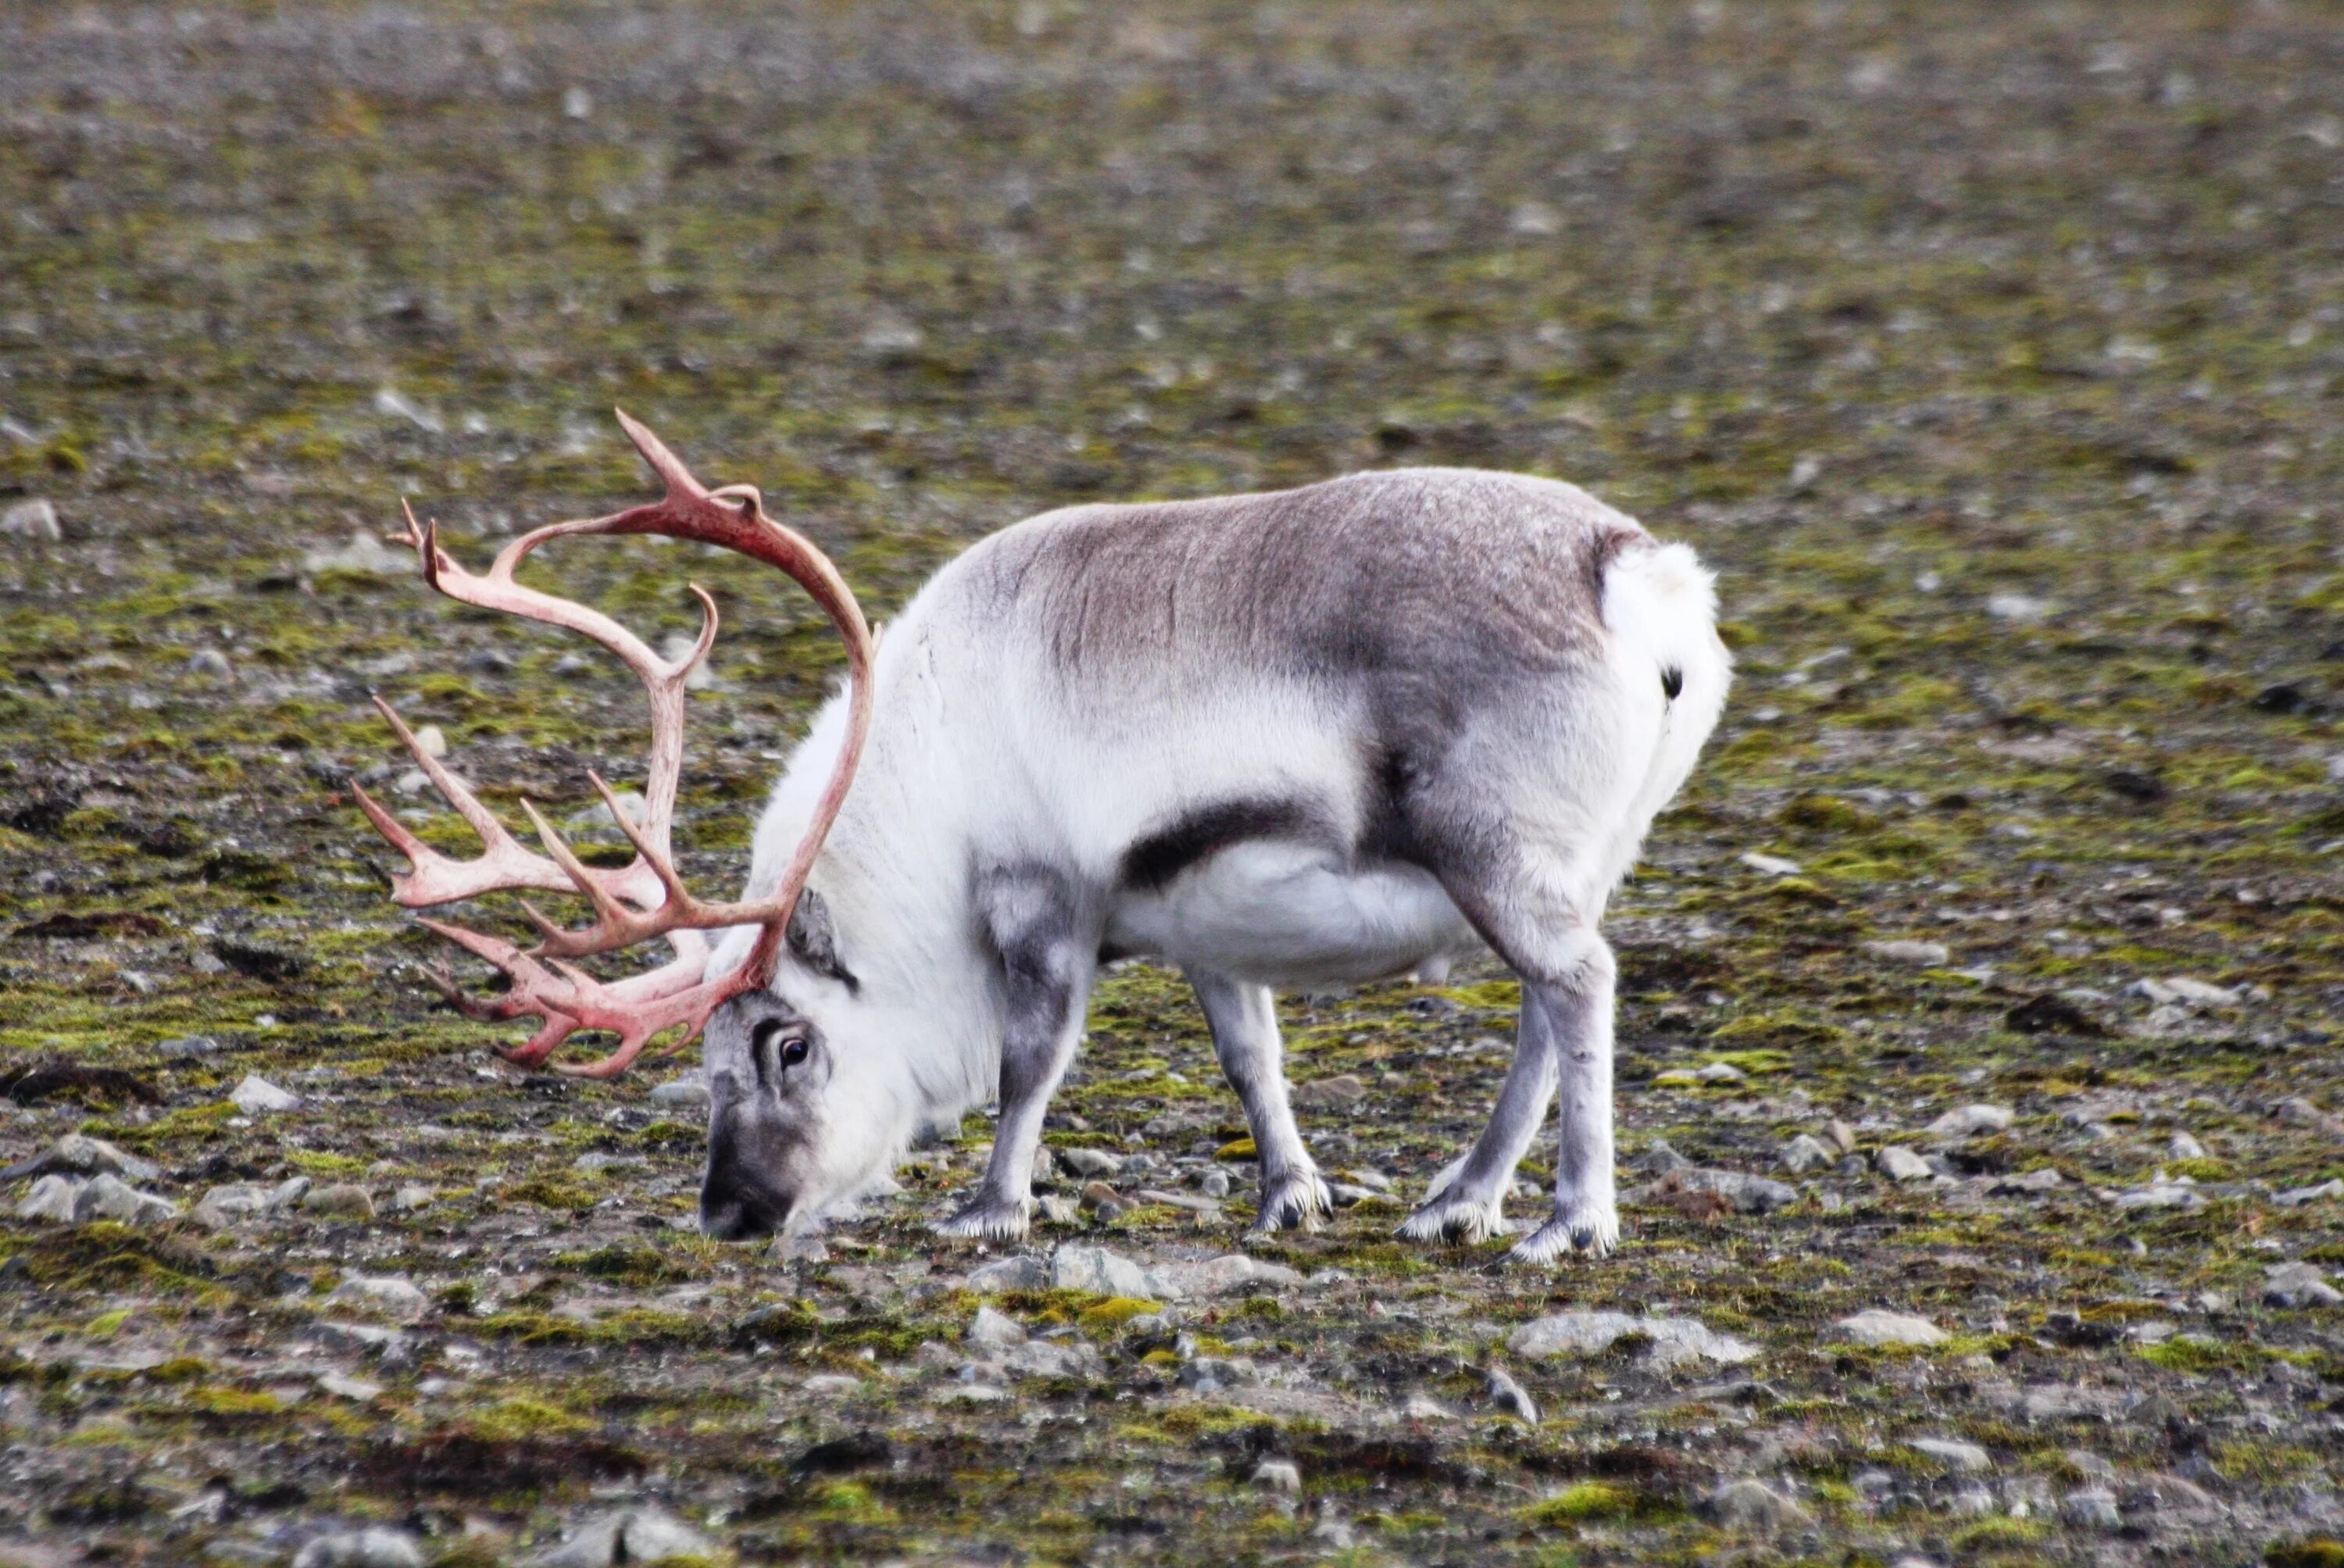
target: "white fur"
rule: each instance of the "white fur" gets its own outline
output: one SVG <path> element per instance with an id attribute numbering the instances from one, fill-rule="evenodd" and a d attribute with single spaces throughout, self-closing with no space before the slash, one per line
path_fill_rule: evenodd
<path id="1" fill-rule="evenodd" d="M 938 573 L 885 632 L 875 669 L 875 721 L 859 773 L 813 872 L 860 994 L 792 966 L 779 984 L 832 1043 L 831 1125 L 817 1184 L 832 1198 L 882 1180 L 920 1128 L 950 1123 L 995 1094 L 1004 1024 L 1004 978 L 972 912 L 972 879 L 980 862 L 1047 864 L 1111 900 L 1100 915 L 1111 944 L 1190 969 L 1275 986 L 1327 986 L 1441 966 L 1480 943 L 1433 876 L 1409 865 L 1349 865 L 1336 851 L 1259 840 L 1227 850 L 1156 891 L 1116 891 L 1117 860 L 1135 840 L 1197 802 L 1306 794 L 1357 814 L 1356 715 L 1330 711 L 1324 693 L 1254 671 L 1230 670 L 1219 681 L 1069 692 L 1041 648 L 1002 645 L 967 592 L 983 544 Z M 1610 642 L 1600 662 L 1537 722 L 1534 758 L 1517 757 L 1523 730 L 1464 734 L 1459 749 L 1504 748 L 1491 776 L 1513 781 L 1500 808 L 1539 842 L 1575 847 L 1534 873 L 1561 906 L 1582 913 L 1591 928 L 1656 814 L 1682 784 L 1723 702 L 1731 664 L 1714 632 L 1713 580 L 1685 546 L 1622 551 L 1606 575 L 1601 613 Z M 766 894 L 797 843 L 844 737 L 844 701 L 834 697 L 793 755 L 757 828 L 748 895 Z M 1607 1049 L 1601 1229 L 1611 1242 Z M 1662 702 L 1654 670 L 1682 670 L 1685 699 Z M 1490 1199 L 1464 1224 L 1475 1235 L 1503 1229 Z M 748 934 L 736 931 L 718 949 L 718 968 L 742 961 Z"/>

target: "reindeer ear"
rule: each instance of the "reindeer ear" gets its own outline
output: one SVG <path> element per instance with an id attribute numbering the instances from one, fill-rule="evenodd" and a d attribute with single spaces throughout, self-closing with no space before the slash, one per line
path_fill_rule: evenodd
<path id="1" fill-rule="evenodd" d="M 845 985 L 851 991 L 859 990 L 859 979 L 838 959 L 836 939 L 826 904 L 818 893 L 809 889 L 802 894 L 787 924 L 786 939 L 791 953 L 806 966 Z"/>

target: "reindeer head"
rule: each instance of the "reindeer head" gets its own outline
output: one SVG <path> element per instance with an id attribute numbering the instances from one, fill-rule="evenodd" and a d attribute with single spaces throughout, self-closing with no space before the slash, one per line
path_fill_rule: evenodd
<path id="1" fill-rule="evenodd" d="M 766 516 L 753 487 L 705 490 L 650 430 L 620 412 L 620 424 L 667 487 L 662 501 L 608 516 L 545 525 L 508 544 L 483 575 L 469 573 L 438 545 L 436 525 L 405 518 L 427 582 L 450 598 L 578 631 L 616 654 L 642 680 L 650 699 L 652 733 L 642 822 L 631 821 L 599 774 L 588 775 L 636 853 L 621 870 L 587 867 L 526 799 L 521 803 L 546 853 L 526 850 L 379 697 L 375 703 L 442 794 L 481 838 L 483 854 L 461 862 L 432 850 L 361 789 L 354 793 L 371 823 L 410 863 L 393 881 L 393 898 L 409 908 L 436 905 L 500 891 L 555 892 L 585 898 L 594 917 L 586 926 L 566 929 L 522 901 L 540 939 L 532 948 L 431 919 L 420 923 L 504 972 L 510 986 L 498 996 L 470 996 L 443 966 L 431 978 L 449 1003 L 473 1019 L 540 1018 L 541 1026 L 525 1043 L 499 1049 L 507 1061 L 590 1077 L 615 1077 L 658 1036 L 676 1030 L 668 1057 L 702 1036 L 712 1104 L 702 1219 L 711 1233 L 728 1238 L 769 1233 L 868 1175 L 870 1136 L 833 1137 L 831 1105 L 841 1098 L 869 1112 L 867 1075 L 825 1025 L 856 987 L 838 962 L 821 901 L 804 886 L 854 775 L 869 726 L 874 638 L 835 567 L 805 539 Z M 672 663 L 598 611 L 517 583 L 513 572 L 541 542 L 562 535 L 659 534 L 722 545 L 782 568 L 814 595 L 846 642 L 851 684 L 846 733 L 802 840 L 767 895 L 737 903 L 703 903 L 686 890 L 672 861 L 671 835 L 682 764 L 685 678 L 711 649 L 719 621 L 713 600 L 694 583 L 704 622 L 694 647 Z M 663 967 L 604 984 L 567 960 L 616 950 L 663 937 L 675 954 Z M 551 1061 L 558 1047 L 580 1030 L 613 1033 L 617 1048 L 584 1065 Z M 734 935 L 712 946 L 710 932 Z"/>

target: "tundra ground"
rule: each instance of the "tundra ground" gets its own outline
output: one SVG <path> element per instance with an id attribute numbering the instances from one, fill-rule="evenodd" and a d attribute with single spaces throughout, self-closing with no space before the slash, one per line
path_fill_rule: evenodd
<path id="1" fill-rule="evenodd" d="M 61 1174 L 43 1200 L 127 1219 L 0 1219 L 0 1563 L 611 1561 L 597 1518 L 740 1562 L 2344 1562 L 2344 1328 L 2323 1274 L 2344 1259 L 2343 792 L 2344 24 L 2319 5 L 55 5 L 11 0 L 0 35 L 0 1159 L 33 1158 L 79 1129 L 128 1154 L 131 1197 Z M 1717 566 L 1742 680 L 1713 752 L 1617 904 L 1627 1242 L 1614 1259 L 1527 1272 L 1391 1232 L 1485 1113 L 1505 1061 L 1516 989 L 1498 970 L 1284 1005 L 1305 1126 L 1346 1203 L 1323 1232 L 1254 1241 L 1243 1127 L 1177 980 L 1143 966 L 1111 974 L 1048 1136 L 1064 1163 L 1027 1272 L 925 1232 L 981 1168 L 983 1116 L 818 1249 L 721 1248 L 692 1227 L 701 1134 L 673 1066 L 604 1087 L 512 1072 L 419 983 L 437 945 L 392 909 L 351 774 L 461 845 L 365 702 L 381 690 L 514 822 L 523 794 L 593 836 L 587 768 L 640 780 L 642 703 L 621 669 L 551 632 L 450 606 L 374 542 L 409 494 L 476 561 L 518 528 L 645 494 L 611 404 L 659 429 L 710 482 L 755 481 L 884 613 L 967 541 L 1052 504 L 1275 486 L 1403 461 L 1511 467 L 1582 482 Z M 662 636 L 692 627 L 691 576 L 728 615 L 694 723 L 681 840 L 703 886 L 730 890 L 764 787 L 836 663 L 830 635 L 790 585 L 683 547 L 588 542 L 549 558 L 545 576 Z M 1833 1325 L 1873 1309 L 1928 1320 L 1934 1343 L 1865 1345 Z M 1549 1357 L 1522 1326 L 1571 1311 L 1578 1344 Z M 227 1098 L 251 1074 L 298 1101 L 248 1114 Z"/>

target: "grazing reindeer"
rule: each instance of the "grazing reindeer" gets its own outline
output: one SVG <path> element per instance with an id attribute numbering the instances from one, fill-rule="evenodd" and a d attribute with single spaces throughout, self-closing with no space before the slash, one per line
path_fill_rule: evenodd
<path id="1" fill-rule="evenodd" d="M 753 488 L 703 489 L 649 430 L 619 416 L 668 491 L 658 504 L 530 531 L 472 576 L 408 517 L 427 581 L 450 597 L 580 631 L 624 659 L 650 689 L 653 739 L 640 824 L 593 779 L 638 854 L 623 870 L 587 868 L 525 802 L 546 854 L 528 852 L 383 708 L 402 739 L 487 847 L 465 863 L 433 852 L 361 792 L 359 804 L 412 865 L 393 890 L 410 907 L 518 888 L 583 895 L 593 922 L 566 930 L 530 908 L 542 938 L 533 950 L 434 921 L 426 925 L 505 971 L 509 990 L 482 999 L 439 986 L 470 1017 L 544 1021 L 508 1058 L 534 1067 L 578 1029 L 614 1032 L 616 1051 L 572 1072 L 612 1077 L 665 1029 L 702 1035 L 712 1107 L 702 1223 L 724 1239 L 793 1229 L 884 1178 L 916 1132 L 999 1096 L 990 1166 L 946 1234 L 1010 1239 L 1027 1229 L 1030 1175 L 1047 1102 L 1073 1058 L 1099 964 L 1142 954 L 1178 966 L 1192 983 L 1260 1150 L 1260 1228 L 1310 1226 L 1329 1200 L 1288 1105 L 1271 988 L 1351 984 L 1440 965 L 1486 942 L 1523 981 L 1517 1052 L 1486 1131 L 1401 1229 L 1416 1239 L 1477 1239 L 1504 1231 L 1500 1199 L 1559 1087 L 1562 1118 L 1552 1218 L 1513 1249 L 1527 1262 L 1616 1246 L 1612 1094 L 1614 960 L 1597 926 L 1654 815 L 1676 793 L 1719 715 L 1731 673 L 1699 561 L 1568 484 L 1493 472 L 1430 469 L 1365 473 L 1284 492 L 1157 504 L 1078 506 L 1030 519 L 985 540 L 935 575 L 877 644 L 844 582 L 811 543 L 766 517 Z M 684 678 L 712 643 L 714 603 L 690 653 L 668 662 L 599 612 L 517 583 L 513 569 L 550 538 L 634 532 L 715 542 L 783 568 L 813 592 L 847 642 L 849 689 L 823 708 L 765 808 L 743 902 L 706 905 L 684 889 L 669 848 L 682 754 Z M 677 951 L 664 968 L 607 985 L 562 961 L 661 936 Z"/>

